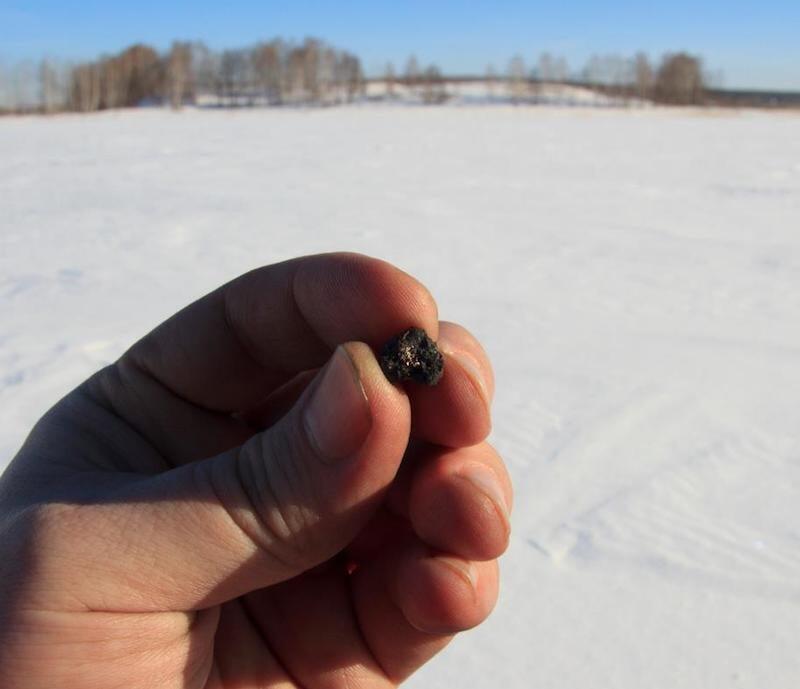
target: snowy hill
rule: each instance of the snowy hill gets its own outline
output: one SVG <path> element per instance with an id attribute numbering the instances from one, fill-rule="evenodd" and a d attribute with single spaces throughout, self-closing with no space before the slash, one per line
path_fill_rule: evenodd
<path id="1" fill-rule="evenodd" d="M 384 79 L 371 80 L 366 84 L 365 94 L 368 99 L 383 101 L 396 104 L 414 104 L 436 99 L 437 95 L 451 105 L 507 104 L 517 98 L 522 102 L 571 107 L 579 106 L 608 107 L 634 104 L 645 105 L 640 101 L 628 100 L 610 97 L 588 87 L 557 83 L 525 84 L 521 89 L 521 93 L 517 93 L 513 85 L 503 80 L 484 80 L 468 78 L 457 80 L 443 78 L 440 83 L 422 83 L 411 85 L 398 81 L 388 82 Z"/>
<path id="2" fill-rule="evenodd" d="M 65 392 L 183 304 L 249 268 L 306 253 L 348 248 L 388 259 L 423 280 L 438 299 L 441 318 L 462 322 L 483 339 L 498 377 L 493 442 L 509 463 L 517 487 L 512 545 L 504 561 L 501 600 L 489 622 L 458 640 L 407 686 L 596 689 L 645 687 L 791 689 L 800 685 L 800 296 L 800 117 L 741 112 L 517 108 L 397 108 L 376 106 L 318 110 L 148 111 L 0 120 L 0 467 L 8 461 L 37 417 Z"/>

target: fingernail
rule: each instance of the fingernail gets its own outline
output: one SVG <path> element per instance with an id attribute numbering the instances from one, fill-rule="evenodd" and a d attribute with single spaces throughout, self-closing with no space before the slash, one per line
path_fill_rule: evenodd
<path id="1" fill-rule="evenodd" d="M 492 395 L 485 379 L 484 373 L 472 356 L 462 351 L 457 350 L 452 352 L 448 352 L 448 355 L 458 363 L 469 374 L 471 379 L 479 386 L 483 397 L 488 407 L 491 403 L 492 399 Z"/>
<path id="2" fill-rule="evenodd" d="M 457 474 L 466 480 L 495 504 L 498 511 L 505 521 L 509 522 L 509 511 L 506 499 L 498 480 L 496 476 L 491 470 L 484 466 L 478 463 L 470 465 Z"/>
<path id="3" fill-rule="evenodd" d="M 371 415 L 368 400 L 357 370 L 349 355 L 343 347 L 337 347 L 329 362 L 323 371 L 321 379 L 313 392 L 304 412 L 304 425 L 310 440 L 322 460 L 332 462 L 351 456 L 361 447 L 371 427 Z"/>

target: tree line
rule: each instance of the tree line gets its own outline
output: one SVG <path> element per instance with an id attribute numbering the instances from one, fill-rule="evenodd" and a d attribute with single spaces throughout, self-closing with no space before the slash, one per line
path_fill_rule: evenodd
<path id="1" fill-rule="evenodd" d="M 448 98 L 445 87 L 447 82 L 482 81 L 486 84 L 487 97 L 503 100 L 501 85 L 505 85 L 505 98 L 515 103 L 530 103 L 543 102 L 545 93 L 552 93 L 552 85 L 569 85 L 586 87 L 620 100 L 629 101 L 634 98 L 644 101 L 681 105 L 703 105 L 708 84 L 717 85 L 720 76 L 706 74 L 700 58 L 683 52 L 664 55 L 658 65 L 654 65 L 646 54 L 639 53 L 630 58 L 617 55 L 593 56 L 580 71 L 571 71 L 566 58 L 543 52 L 533 65 L 527 65 L 522 55 L 515 55 L 508 64 L 505 73 L 499 73 L 493 65 L 488 65 L 483 76 L 444 77 L 435 65 L 422 69 L 415 55 L 408 58 L 404 72 L 398 76 L 392 63 L 387 64 L 382 78 L 387 99 L 396 97 L 398 85 L 416 95 L 424 102 L 442 102 Z"/>
<path id="2" fill-rule="evenodd" d="M 366 94 L 366 83 L 359 57 L 312 37 L 298 43 L 278 38 L 239 49 L 214 51 L 202 42 L 174 42 L 168 50 L 161 53 L 149 45 L 136 44 L 116 54 L 74 65 L 45 60 L 35 66 L 28 64 L 4 76 L 0 68 L 0 109 L 14 112 L 37 111 L 48 113 L 65 111 L 86 112 L 151 104 L 165 104 L 177 109 L 188 104 L 210 107 L 229 107 L 263 105 L 320 105 L 350 102 Z M 698 105 L 706 102 L 709 86 L 718 87 L 719 78 L 706 72 L 699 57 L 683 52 L 666 54 L 656 64 L 642 51 L 630 58 L 618 55 L 592 56 L 580 70 L 572 71 L 565 58 L 545 52 L 529 65 L 520 54 L 513 57 L 503 73 L 488 65 L 484 76 L 460 78 L 484 81 L 488 97 L 518 103 L 550 102 L 556 85 L 585 87 L 609 96 L 612 102 L 648 101 L 680 105 Z M 436 65 L 422 66 L 414 55 L 409 57 L 401 74 L 389 63 L 382 78 L 385 100 L 411 97 L 424 103 L 437 104 L 449 99 L 447 86 L 458 78 L 444 76 Z"/>
<path id="3" fill-rule="evenodd" d="M 364 83 L 363 71 L 358 57 L 314 37 L 297 44 L 278 38 L 245 48 L 214 51 L 201 42 L 174 42 L 168 51 L 160 53 L 151 46 L 140 44 L 131 46 L 117 54 L 72 66 L 45 59 L 34 69 L 28 63 L 4 78 L 0 72 L 0 107 L 12 111 L 42 111 L 46 113 L 65 111 L 86 112 L 151 104 L 166 104 L 176 108 L 189 104 L 226 107 L 237 106 L 296 104 L 332 104 L 352 101 L 362 92 Z"/>
<path id="4" fill-rule="evenodd" d="M 613 55 L 592 57 L 579 77 L 582 82 L 623 96 L 672 105 L 700 105 L 704 103 L 707 87 L 721 80 L 720 76 L 707 73 L 700 57 L 683 52 L 669 53 L 662 56 L 658 64 L 654 65 L 646 53 L 640 52 L 630 58 Z"/>

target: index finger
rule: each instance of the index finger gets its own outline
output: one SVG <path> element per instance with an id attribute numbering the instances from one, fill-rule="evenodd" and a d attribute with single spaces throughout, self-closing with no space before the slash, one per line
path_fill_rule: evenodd
<path id="1" fill-rule="evenodd" d="M 362 341 L 377 349 L 398 331 L 411 327 L 421 327 L 435 339 L 438 334 L 437 308 L 433 297 L 423 285 L 408 274 L 386 262 L 358 254 L 334 253 L 303 257 L 248 272 L 183 309 L 135 344 L 119 362 L 123 365 L 133 365 L 161 383 L 174 394 L 197 406 L 214 411 L 233 412 L 251 408 L 299 372 L 321 366 L 340 342 Z"/>

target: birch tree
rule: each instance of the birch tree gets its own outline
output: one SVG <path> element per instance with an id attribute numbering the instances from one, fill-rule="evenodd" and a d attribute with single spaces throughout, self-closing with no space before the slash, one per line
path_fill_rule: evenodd
<path id="1" fill-rule="evenodd" d="M 508 69 L 508 82 L 509 94 L 513 103 L 517 104 L 525 97 L 527 88 L 526 79 L 526 70 L 524 61 L 521 55 L 515 55 L 510 61 Z"/>

